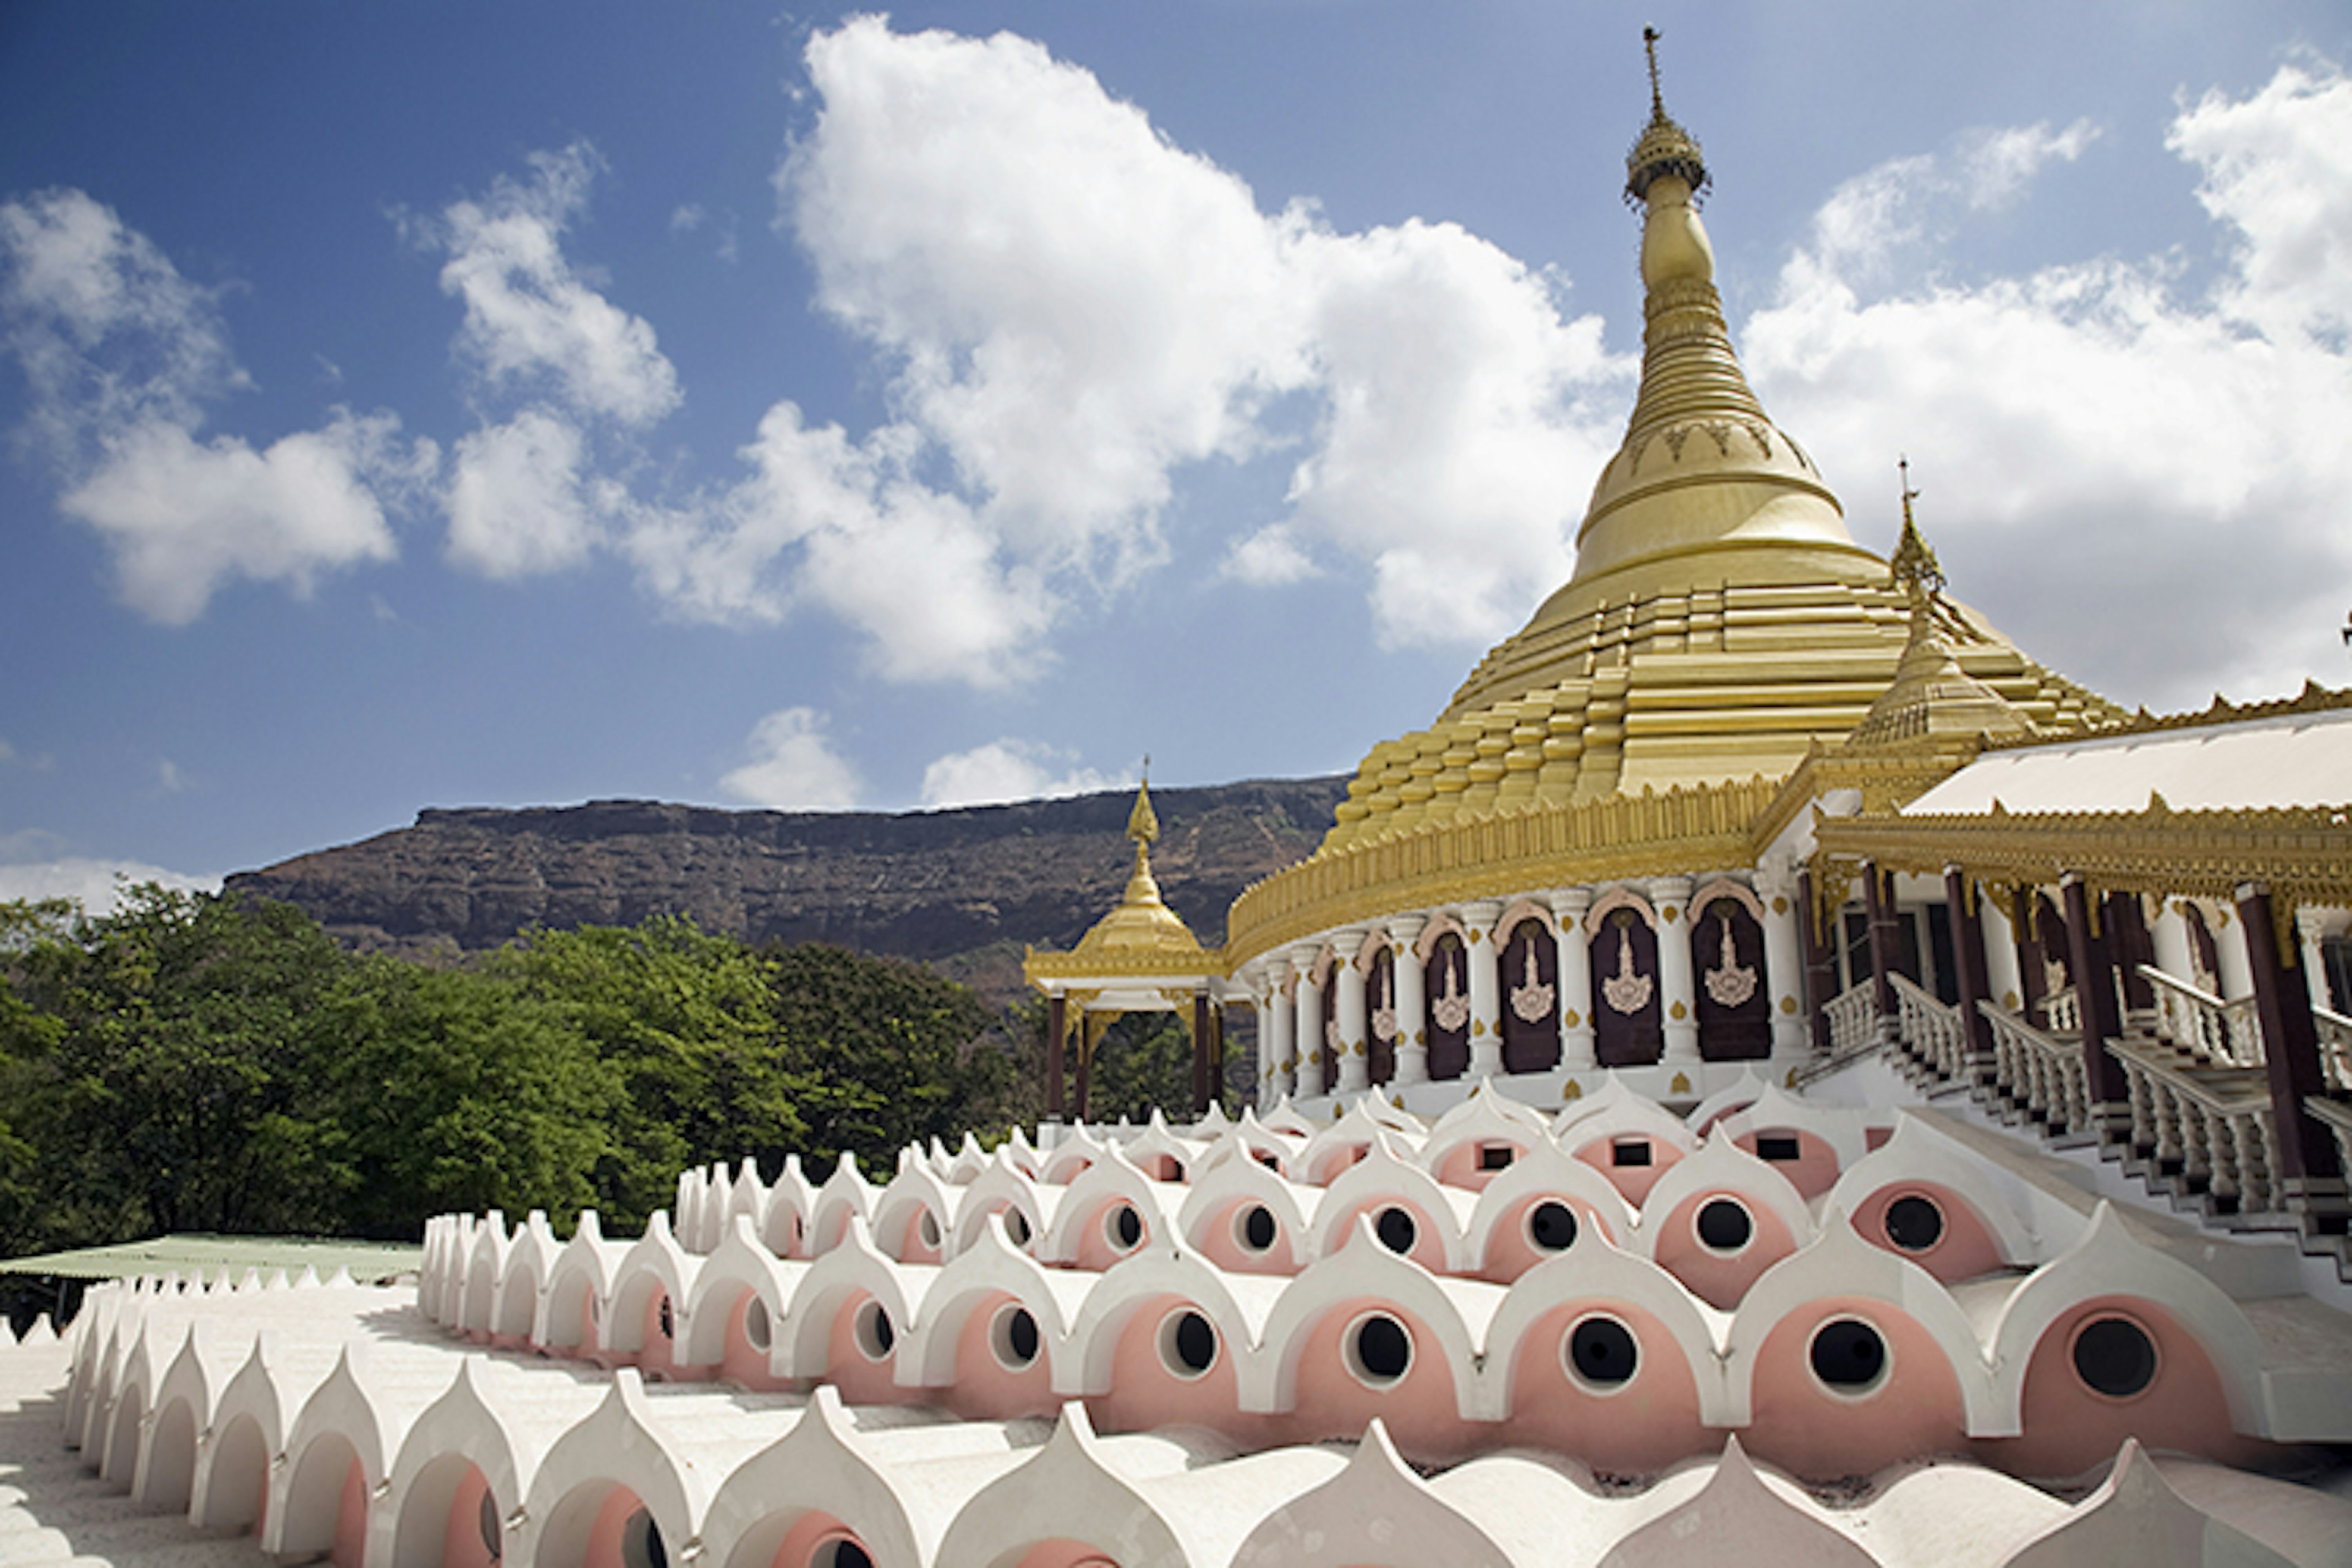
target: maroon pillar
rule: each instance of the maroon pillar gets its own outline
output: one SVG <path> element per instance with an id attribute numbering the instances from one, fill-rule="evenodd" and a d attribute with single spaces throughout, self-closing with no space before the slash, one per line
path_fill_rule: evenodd
<path id="1" fill-rule="evenodd" d="M 1212 1030 L 1210 1000 L 1206 990 L 1195 992 L 1193 998 L 1193 1110 L 1196 1115 L 1205 1112 L 1211 1099 L 1212 1082 L 1209 1065 Z"/>
<path id="2" fill-rule="evenodd" d="M 2070 943 L 2070 961 L 2081 1031 L 2080 1047 L 2084 1066 L 2092 1126 L 2105 1142 L 2110 1133 L 2127 1138 L 2129 1126 L 2128 1084 L 2121 1065 L 2107 1050 L 2105 1043 L 2123 1035 L 2109 931 L 2095 923 L 2090 892 L 2080 879 L 2069 873 L 2061 882 Z"/>
<path id="3" fill-rule="evenodd" d="M 2237 889 L 2237 906 L 2252 973 L 2277 1137 L 2280 1177 L 2291 1210 L 2341 1214 L 2346 1192 L 2344 1174 L 2332 1132 L 2306 1113 L 2305 1101 L 2325 1092 L 2325 1079 L 2308 989 L 2296 944 L 2278 942 L 2269 889 L 2258 882 Z"/>
<path id="4" fill-rule="evenodd" d="M 1990 996 L 1990 981 L 1983 943 L 1982 923 L 1969 877 L 1955 865 L 1945 869 L 1947 903 L 1956 963 L 1959 1004 L 1969 1045 L 1970 1082 L 1989 1084 L 1993 1080 L 1994 1044 L 1990 1024 L 1980 1005 Z"/>
<path id="5" fill-rule="evenodd" d="M 1822 939 L 1816 924 L 1820 917 L 1811 869 L 1799 872 L 1798 889 L 1801 956 L 1804 968 L 1804 991 L 1811 1032 L 1816 1052 L 1825 1056 L 1832 1048 L 1828 1007 L 1835 995 L 1835 951 Z"/>
<path id="6" fill-rule="evenodd" d="M 1880 872 L 1874 862 L 1865 862 L 1863 868 L 1874 1005 L 1881 1038 L 1892 1041 L 1899 1026 L 1899 1010 L 1892 981 L 1900 965 L 1900 937 L 1893 895 L 1893 875 Z"/>
<path id="7" fill-rule="evenodd" d="M 2035 1024 L 2046 1022 L 2041 1011 L 2047 994 L 2044 956 L 2039 928 L 2040 896 L 2037 888 L 2020 888 L 2012 897 L 2011 929 L 2021 986 L 2020 1016 Z"/>
<path id="8" fill-rule="evenodd" d="M 1065 1047 L 1066 1037 L 1066 998 L 1057 992 L 1049 996 L 1045 1060 L 1046 1116 L 1057 1122 L 1064 1118 Z"/>
<path id="9" fill-rule="evenodd" d="M 1096 1042 L 1083 1008 L 1077 1023 L 1078 1051 L 1076 1073 L 1075 1101 L 1075 1120 L 1082 1124 L 1087 1120 L 1090 1110 L 1091 1056 Z"/>
<path id="10" fill-rule="evenodd" d="M 2105 901 L 2105 922 L 2110 950 L 2123 990 L 2123 1005 L 2133 1012 L 2151 1015 L 2156 1005 L 2153 985 L 2140 973 L 2140 965 L 2154 963 L 2153 942 L 2146 924 L 2139 894 L 2130 892 L 2110 893 Z"/>

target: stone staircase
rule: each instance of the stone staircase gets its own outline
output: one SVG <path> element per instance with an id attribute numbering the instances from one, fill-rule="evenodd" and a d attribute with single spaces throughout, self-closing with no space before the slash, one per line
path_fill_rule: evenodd
<path id="1" fill-rule="evenodd" d="M 1991 1060 L 1973 1058 L 1959 1012 L 1897 976 L 1899 1016 L 1885 1057 L 1925 1100 L 1967 1097 L 1988 1116 L 2025 1131 L 2054 1148 L 2095 1148 L 2156 1200 L 2212 1229 L 2293 1234 L 2305 1255 L 2328 1260 L 2340 1281 L 2352 1284 L 2352 1239 L 2344 1218 L 2290 1212 L 2278 1182 L 2275 1136 L 2266 1068 L 2215 1019 L 2190 1019 L 2179 1005 L 2126 1012 L 2125 1036 L 2107 1045 L 2129 1082 L 2131 1116 L 2127 1124 L 2098 1126 L 2091 1115 L 2074 1014 L 2061 1005 L 2052 1029 L 2041 1028 L 2012 1014 L 1989 1009 L 1998 1046 Z M 2352 1104 L 2328 1099 L 2314 1112 L 2331 1125 L 2352 1126 Z"/>

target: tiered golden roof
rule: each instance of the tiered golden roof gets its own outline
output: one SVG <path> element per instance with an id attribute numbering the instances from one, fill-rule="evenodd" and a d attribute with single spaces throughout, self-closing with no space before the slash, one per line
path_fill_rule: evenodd
<path id="1" fill-rule="evenodd" d="M 1836 744 L 1857 727 L 1896 676 L 1916 616 L 1885 560 L 1853 542 L 1838 502 L 1802 448 L 1771 422 L 1745 378 L 1728 336 L 1697 198 L 1709 178 L 1697 142 L 1665 112 L 1654 79 L 1653 117 L 1628 158 L 1628 194 L 1644 207 L 1645 347 L 1641 387 L 1621 448 L 1601 472 L 1579 531 L 1576 571 L 1521 631 L 1488 652 L 1432 728 L 1377 745 L 1363 762 L 1324 847 L 1331 849 L 1461 816 L 1790 773 L 1815 743 Z M 1975 614 L 1930 587 L 1930 616 L 1950 666 L 1996 696 L 2036 731 L 2120 721 L 2120 710 L 2034 663 Z"/>
<path id="2" fill-rule="evenodd" d="M 1643 210 L 1644 351 L 1641 387 L 1620 449 L 1601 472 L 1578 534 L 1575 572 L 1522 629 L 1486 655 L 1432 727 L 1377 744 L 1364 759 L 1316 857 L 1251 889 L 1229 916 L 1227 959 L 1237 963 L 1297 932 L 1300 921 L 1403 907 L 1480 858 L 1487 827 L 1531 814 L 1578 812 L 1576 864 L 1626 861 L 1586 841 L 1604 816 L 1650 845 L 1641 814 L 1591 814 L 1579 808 L 1655 790 L 1676 819 L 1717 821 L 1868 724 L 1866 742 L 1977 723 L 1981 731 L 1929 746 L 1952 760 L 1926 770 L 1858 754 L 1852 764 L 1928 782 L 1983 739 L 2070 733 L 2124 721 L 2121 710 L 2032 661 L 1972 611 L 1947 596 L 1915 527 L 1906 533 L 1932 570 L 1907 560 L 1904 575 L 1852 538 L 1838 501 L 1801 447 L 1773 424 L 1740 370 L 1713 279 L 1714 255 L 1697 207 L 1711 180 L 1698 142 L 1664 110 L 1651 34 L 1653 112 L 1627 160 L 1627 196 Z M 1305 890 L 1325 860 L 1348 858 L 1347 889 Z M 1373 866 L 1393 862 L 1402 882 L 1383 891 Z M 1394 841 L 1401 856 L 1361 853 Z"/>

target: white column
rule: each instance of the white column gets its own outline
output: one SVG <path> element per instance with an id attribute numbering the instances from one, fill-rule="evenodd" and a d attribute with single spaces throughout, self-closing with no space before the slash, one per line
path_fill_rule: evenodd
<path id="1" fill-rule="evenodd" d="M 2295 922 L 2300 946 L 2301 961 L 2311 1005 L 2315 1009 L 2332 1010 L 2332 999 L 2328 991 L 2321 943 L 2326 933 L 2327 919 L 2325 910 L 2305 907 L 2295 910 Z"/>
<path id="2" fill-rule="evenodd" d="M 1557 985 L 1559 1007 L 1561 1065 L 1569 1072 L 1587 1072 L 1597 1068 L 1594 1024 L 1591 1013 L 1591 949 L 1583 923 L 1591 904 L 1591 889 L 1580 887 L 1554 889 L 1550 900 L 1556 924 Z"/>
<path id="3" fill-rule="evenodd" d="M 1984 943 L 1990 999 L 1997 1005 L 2011 1013 L 2022 1010 L 2024 994 L 2018 960 L 2016 935 L 2003 900 L 1987 892 L 1979 901 Z"/>
<path id="4" fill-rule="evenodd" d="M 1795 1062 L 1811 1056 L 1811 1037 L 1804 1008 L 1804 984 L 1797 874 L 1791 863 L 1777 860 L 1759 868 L 1755 885 L 1765 911 L 1763 927 L 1767 991 L 1771 1020 L 1771 1057 Z"/>
<path id="5" fill-rule="evenodd" d="M 1656 933 L 1664 1037 L 1663 1063 L 1678 1065 L 1695 1064 L 1701 1060 L 1695 998 L 1696 994 L 1687 906 L 1693 885 L 1690 877 L 1653 878 L 1647 886 L 1659 922 Z"/>
<path id="6" fill-rule="evenodd" d="M 1295 977 L 1295 1035 L 1297 1057 L 1296 1074 L 1297 1092 L 1300 1099 L 1317 1098 L 1325 1092 L 1321 1056 L 1324 1040 L 1321 987 L 1313 983 L 1310 972 L 1318 950 L 1313 943 L 1298 943 L 1290 951 Z"/>
<path id="7" fill-rule="evenodd" d="M 1265 974 L 1268 994 L 1263 1015 L 1266 1040 L 1261 1056 L 1273 1063 L 1266 1080 L 1270 1087 L 1261 1097 L 1269 1109 L 1276 1099 L 1296 1092 L 1297 1069 L 1293 1002 L 1284 984 L 1290 968 L 1286 958 L 1277 956 L 1267 959 Z"/>
<path id="8" fill-rule="evenodd" d="M 1471 1012 L 1469 1078 L 1498 1076 L 1503 1069 L 1500 1027 L 1500 972 L 1494 926 L 1502 913 L 1499 902 L 1483 901 L 1463 906 L 1462 918 L 1465 931 Z"/>
<path id="9" fill-rule="evenodd" d="M 2197 970 L 2192 942 L 2179 898 L 2166 898 L 2162 902 L 2159 914 L 2149 929 L 2156 966 L 2168 975 L 2192 985 L 2197 984 Z"/>
<path id="10" fill-rule="evenodd" d="M 1393 1007 L 1396 1016 L 1394 1085 L 1402 1086 L 1427 1082 L 1427 1018 L 1425 991 L 1425 969 L 1414 945 L 1426 922 L 1421 915 L 1391 918 L 1386 928 L 1391 945 Z"/>
<path id="11" fill-rule="evenodd" d="M 1278 1067 L 1272 1037 L 1272 1011 L 1266 988 L 1266 976 L 1262 964 L 1253 963 L 1237 976 L 1245 984 L 1255 1026 L 1258 1109 L 1264 1110 L 1273 1103 L 1275 1079 Z"/>
<path id="12" fill-rule="evenodd" d="M 2249 932 L 2233 905 L 2225 903 L 2220 906 L 2220 920 L 2213 932 L 2217 963 L 2223 1000 L 2227 1001 L 2252 995 L 2254 989 L 2252 968 L 2245 943 L 2252 940 L 2272 940 L 2269 932 Z"/>
<path id="13" fill-rule="evenodd" d="M 1366 986 L 1364 975 L 1353 961 L 1361 950 L 1367 934 L 1359 931 L 1343 931 L 1333 935 L 1332 945 L 1339 961 L 1333 971 L 1335 1024 L 1338 1031 L 1338 1091 L 1360 1091 L 1370 1087 Z"/>

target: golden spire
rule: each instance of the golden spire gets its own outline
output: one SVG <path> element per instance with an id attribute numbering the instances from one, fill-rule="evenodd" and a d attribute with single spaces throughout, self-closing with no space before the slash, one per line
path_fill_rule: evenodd
<path id="1" fill-rule="evenodd" d="M 1696 206 L 1711 184 L 1699 143 L 1664 110 L 1656 50 L 1661 35 L 1654 26 L 1644 26 L 1643 35 L 1652 95 L 1652 117 L 1627 157 L 1628 182 L 1625 193 L 1630 203 L 1645 202 L 1651 184 L 1662 175 L 1673 174 L 1684 180 Z"/>
<path id="2" fill-rule="evenodd" d="M 1176 914 L 1166 907 L 1150 864 L 1149 850 L 1161 831 L 1150 797 L 1147 779 L 1139 784 L 1125 834 L 1135 846 L 1135 864 L 1119 904 L 1102 919 L 1079 943 L 1077 952 L 1097 953 L 1108 951 L 1172 952 L 1199 952 L 1198 941 Z"/>
<path id="3" fill-rule="evenodd" d="M 1898 460 L 1903 522 L 1896 547 L 1888 560 L 1893 582 L 1905 590 L 1914 624 L 1915 636 L 1934 595 L 1942 589 L 1947 582 L 1936 555 L 1917 529 L 1911 503 L 1923 493 L 1910 487 L 1906 456 Z"/>
<path id="4" fill-rule="evenodd" d="M 1935 553 L 1917 527 L 1912 503 L 1922 493 L 1910 486 L 1906 457 L 1899 460 L 1903 527 L 1889 562 L 1891 581 L 1906 593 L 1909 625 L 1906 647 L 1892 682 L 1852 733 L 1847 743 L 1853 749 L 1876 749 L 1903 742 L 1927 743 L 1956 739 L 2011 739 L 2032 733 L 2033 725 L 2015 707 L 1987 686 L 1966 674 L 1936 625 L 1937 599 L 1946 580 Z"/>
<path id="5" fill-rule="evenodd" d="M 1139 857 L 1160 837 L 1160 826 L 1149 795 L 1148 784 L 1149 756 L 1144 761 L 1144 775 L 1140 783 L 1125 835 L 1137 845 Z"/>

